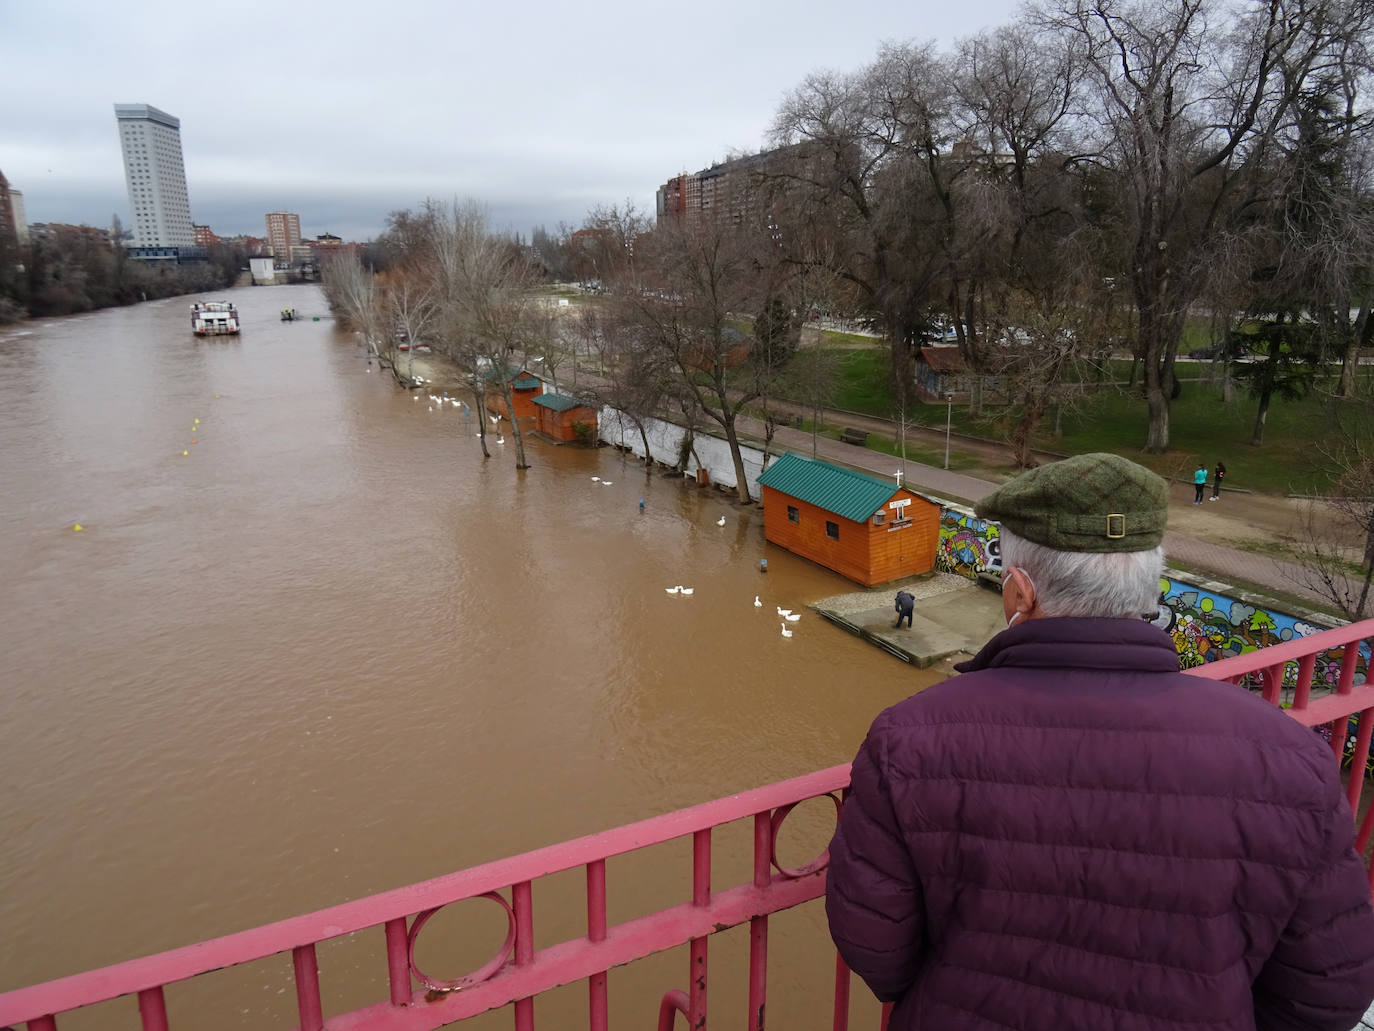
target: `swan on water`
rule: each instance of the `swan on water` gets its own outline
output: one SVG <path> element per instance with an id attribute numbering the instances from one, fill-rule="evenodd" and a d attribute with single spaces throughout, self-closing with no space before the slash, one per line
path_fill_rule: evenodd
<path id="1" fill-rule="evenodd" d="M 665 588 L 666 593 L 671 594 L 675 594 L 679 593 L 682 589 L 680 585 L 675 587 Z"/>
<path id="2" fill-rule="evenodd" d="M 721 527 L 725 526 L 726 522 L 726 517 L 722 514 L 721 518 L 716 521 L 716 525 Z"/>
<path id="3" fill-rule="evenodd" d="M 502 445 L 505 443 L 504 436 L 498 436 L 497 443 Z"/>
<path id="4" fill-rule="evenodd" d="M 781 633 L 783 637 L 789 638 L 793 636 L 793 633 L 784 622 L 781 626 Z"/>
<path id="5" fill-rule="evenodd" d="M 777 607 L 777 614 L 784 617 L 790 614 L 791 610 L 789 609 L 784 609 L 780 607 Z"/>
<path id="6" fill-rule="evenodd" d="M 694 592 L 694 588 L 682 587 L 680 593 L 683 595 L 691 596 Z"/>
<path id="7" fill-rule="evenodd" d="M 606 486 L 613 486 L 612 481 L 602 480 L 601 483 Z"/>
<path id="8" fill-rule="evenodd" d="M 800 620 L 801 616 L 800 614 L 789 614 L 784 617 L 789 622 L 796 622 Z"/>
<path id="9" fill-rule="evenodd" d="M 757 595 L 756 595 L 753 603 L 755 607 L 761 607 L 762 605 L 761 601 Z"/>
<path id="10" fill-rule="evenodd" d="M 600 477 L 594 475 L 590 477 L 593 482 L 600 482 Z"/>

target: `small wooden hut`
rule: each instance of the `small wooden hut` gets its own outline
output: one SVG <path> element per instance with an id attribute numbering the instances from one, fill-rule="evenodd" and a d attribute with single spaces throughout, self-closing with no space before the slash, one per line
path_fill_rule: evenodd
<path id="1" fill-rule="evenodd" d="M 545 393 L 532 399 L 536 414 L 536 431 L 559 443 L 578 442 L 592 444 L 597 440 L 597 409 L 575 398 L 557 393 Z"/>
<path id="2" fill-rule="evenodd" d="M 939 532 L 940 506 L 906 487 L 819 460 L 788 453 L 772 463 L 760 478 L 765 514 L 765 536 L 768 541 L 833 570 L 867 587 L 934 570 Z"/>
<path id="3" fill-rule="evenodd" d="M 511 368 L 507 373 L 511 378 L 511 393 L 515 419 L 535 419 L 537 410 L 532 401 L 543 393 L 543 385 L 539 378 L 522 369 Z M 511 418 L 511 413 L 507 412 L 505 400 L 500 388 L 499 375 L 493 368 L 483 374 L 488 382 L 486 397 L 486 407 L 491 413 Z"/>

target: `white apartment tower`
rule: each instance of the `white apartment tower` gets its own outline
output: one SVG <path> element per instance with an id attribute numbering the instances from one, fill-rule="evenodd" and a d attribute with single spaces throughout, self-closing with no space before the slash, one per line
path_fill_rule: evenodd
<path id="1" fill-rule="evenodd" d="M 115 108 L 132 215 L 135 247 L 190 247 L 194 245 L 194 232 L 190 213 L 178 119 L 148 104 L 115 104 Z"/>

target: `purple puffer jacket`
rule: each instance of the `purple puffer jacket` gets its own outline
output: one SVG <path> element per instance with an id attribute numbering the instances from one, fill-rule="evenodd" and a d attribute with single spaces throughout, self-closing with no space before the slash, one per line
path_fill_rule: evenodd
<path id="1" fill-rule="evenodd" d="M 853 765 L 852 787 L 831 846 L 826 905 L 832 935 L 845 960 L 894 1011 L 892 1031 L 1040 1031 L 1178 1029 L 1351 1029 L 1374 995 L 1374 921 L 1366 873 L 1353 850 L 1353 822 L 1329 748 L 1315 733 L 1238 687 L 1181 674 L 1171 638 L 1145 622 L 1119 619 L 1036 619 L 1000 633 L 954 678 L 888 709 L 877 718 Z"/>

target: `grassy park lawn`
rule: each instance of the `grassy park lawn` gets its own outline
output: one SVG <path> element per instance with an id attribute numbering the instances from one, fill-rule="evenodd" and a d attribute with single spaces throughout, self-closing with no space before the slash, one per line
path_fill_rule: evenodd
<path id="1" fill-rule="evenodd" d="M 1223 402 L 1220 388 L 1206 381 L 1206 366 L 1179 367 L 1184 380 L 1182 396 L 1171 405 L 1170 427 L 1171 450 L 1163 455 L 1145 455 L 1142 450 L 1147 426 L 1147 406 L 1136 392 L 1123 389 L 1130 362 L 1119 362 L 1110 370 L 1121 382 L 1083 400 L 1062 416 L 1063 436 L 1054 438 L 1052 411 L 1035 437 L 1035 447 L 1068 455 L 1097 450 L 1114 452 L 1144 463 L 1163 475 L 1189 479 L 1199 459 L 1212 468 L 1219 459 L 1227 465 L 1227 485 L 1269 493 L 1323 493 L 1331 484 L 1333 471 L 1322 450 L 1338 443 L 1328 392 L 1334 380 L 1321 381 L 1311 396 L 1291 403 L 1276 397 L 1271 401 L 1264 446 L 1250 446 L 1258 402 L 1239 388 L 1233 401 Z M 894 417 L 888 351 L 881 344 L 863 349 L 836 349 L 841 371 L 832 407 L 888 419 Z M 993 419 L 972 420 L 966 409 L 956 405 L 951 415 L 956 431 L 993 440 L 1005 440 L 1008 431 Z M 907 416 L 919 424 L 943 429 L 945 405 L 920 405 Z M 1367 370 L 1362 388 L 1368 388 L 1370 374 Z"/>

